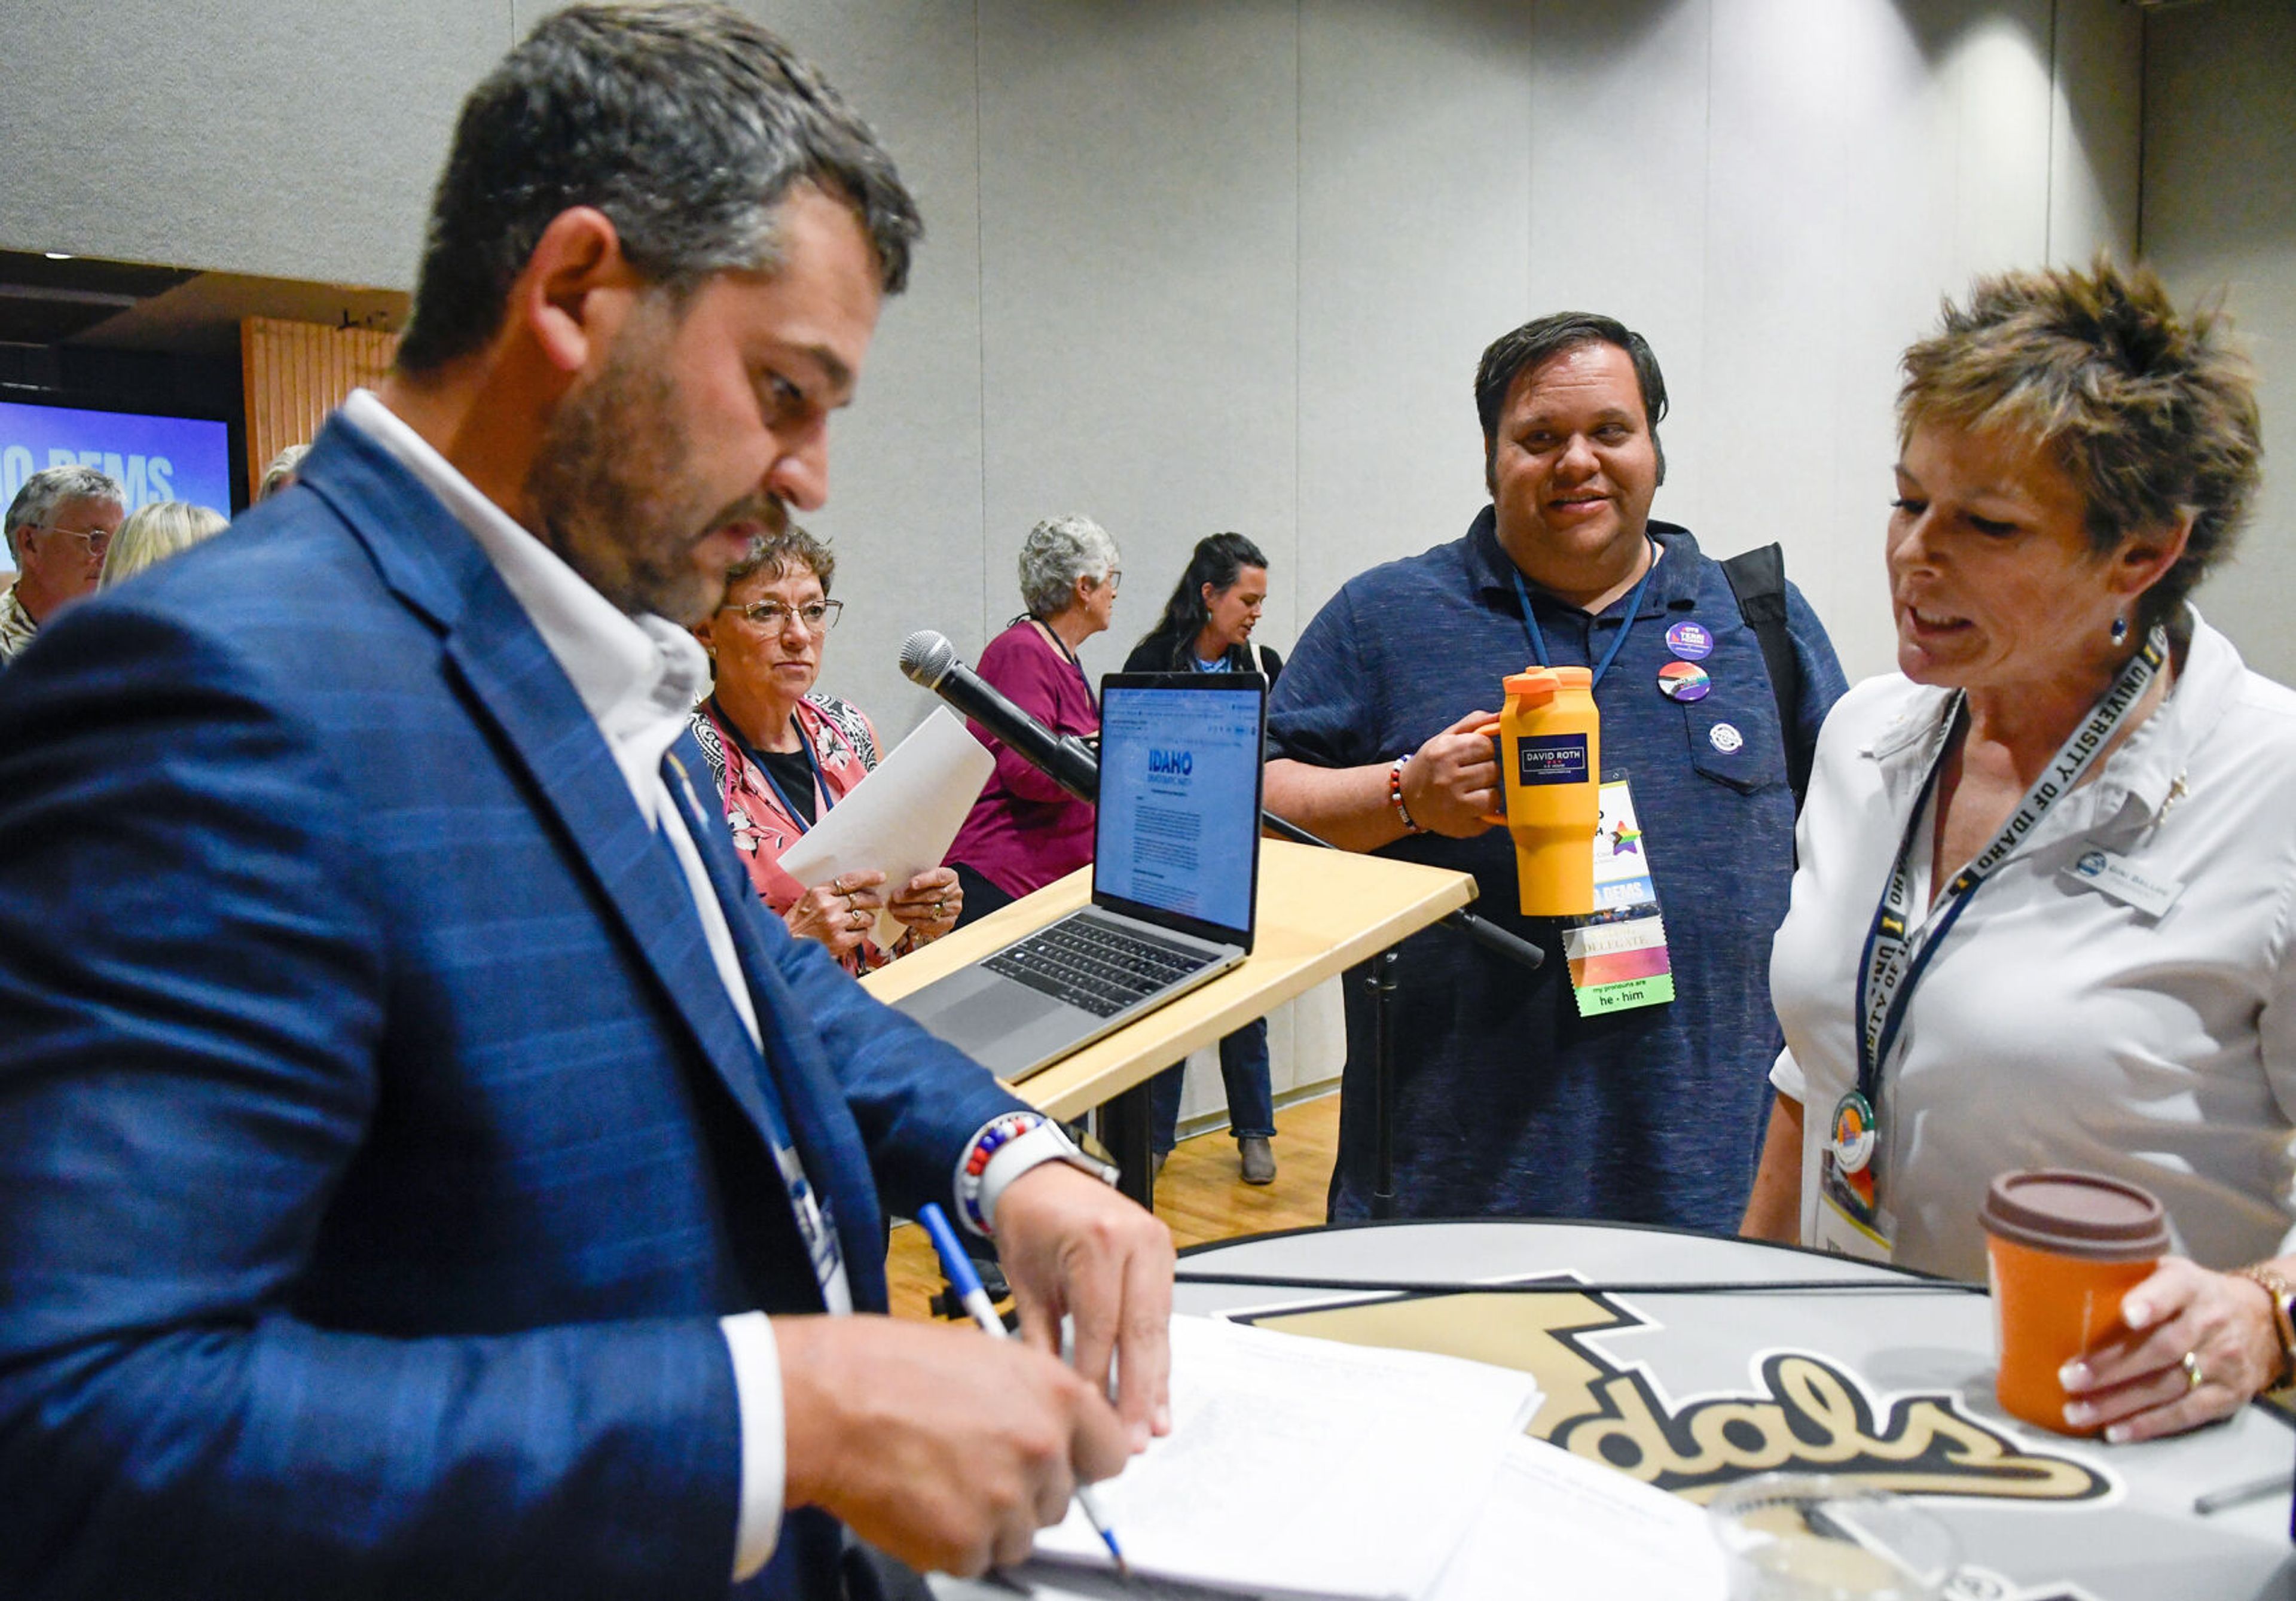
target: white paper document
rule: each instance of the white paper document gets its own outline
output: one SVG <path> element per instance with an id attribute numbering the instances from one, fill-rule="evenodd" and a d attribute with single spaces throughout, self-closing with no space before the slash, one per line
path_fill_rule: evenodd
<path id="1" fill-rule="evenodd" d="M 1724 1601 L 1727 1583 L 1722 1555 L 1698 1506 L 1525 1434 L 1509 1442 L 1500 1473 L 1429 1601 L 1513 1601 L 1534 1594 L 1543 1601 L 1615 1601 L 1619 1597 L 1668 1597 L 1671 1601 Z"/>
<path id="2" fill-rule="evenodd" d="M 1095 1491 L 1135 1572 L 1242 1593 L 1410 1601 L 1427 1594 L 1490 1491 L 1508 1448 L 1537 1409 L 1540 1392 L 1529 1374 L 1449 1358 L 1302 1338 L 1201 1318 L 1171 1319 L 1173 1431 Z M 1038 1556 L 1103 1566 L 1111 1561 L 1086 1519 L 1072 1507 L 1067 1522 L 1037 1536 Z"/>
<path id="3" fill-rule="evenodd" d="M 849 871 L 883 871 L 889 896 L 924 870 L 940 865 L 970 809 L 994 772 L 994 758 L 947 709 L 939 708 L 780 858 L 780 866 L 808 889 Z M 900 931 L 887 915 L 880 915 L 878 942 L 889 945 Z"/>

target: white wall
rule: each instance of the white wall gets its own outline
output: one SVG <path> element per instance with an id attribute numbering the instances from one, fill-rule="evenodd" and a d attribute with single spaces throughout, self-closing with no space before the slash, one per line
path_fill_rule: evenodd
<path id="1" fill-rule="evenodd" d="M 415 0 L 234 0 L 228 4 L 16 0 L 7 7 L 0 69 L 0 245 L 387 288 L 410 288 L 421 242 L 422 219 L 461 98 L 516 38 L 509 0 L 447 5 Z"/>
<path id="2" fill-rule="evenodd" d="M 1259 539 L 1275 562 L 1265 636 L 1283 647 L 1345 578 L 1457 535 L 1484 498 L 1470 379 L 1483 344 L 1528 316 L 1571 307 L 1616 314 L 1652 338 L 1675 397 L 1658 514 L 1689 524 L 1718 555 L 1778 538 L 1855 678 L 1890 661 L 1878 547 L 1890 481 L 1894 357 L 1974 271 L 2132 245 L 2137 188 L 2140 21 L 2117 0 L 1211 0 L 748 2 L 828 70 L 880 128 L 920 194 L 930 228 L 911 293 L 888 311 L 856 411 L 838 427 L 831 505 L 813 524 L 836 538 L 846 618 L 824 676 L 898 736 L 930 708 L 893 664 L 908 630 L 937 626 L 971 653 L 1018 608 L 1013 554 L 1035 518 L 1076 509 L 1102 519 L 1124 547 L 1127 580 L 1115 630 L 1086 646 L 1087 667 L 1111 669 L 1149 622 L 1196 538 L 1231 527 Z M 246 0 L 227 8 L 40 4 L 12 22 L 0 113 L 0 244 L 406 286 L 426 201 L 458 97 L 541 5 Z"/>
<path id="3" fill-rule="evenodd" d="M 2182 300 L 2223 292 L 2258 368 L 2266 447 L 2266 479 L 2254 519 L 2232 565 L 2203 586 L 2197 599 L 2207 616 L 2231 635 L 2252 667 L 2284 682 L 2296 682 L 2296 637 L 2290 629 L 2289 599 L 2296 594 L 2296 10 L 2284 0 L 2217 0 L 2210 4 L 2148 14 L 2145 30 L 2144 248 Z"/>
<path id="4" fill-rule="evenodd" d="M 922 196 L 931 231 L 911 294 L 889 311 L 858 407 L 839 430 L 832 505 L 816 525 L 837 538 L 849 612 L 825 676 L 898 735 L 927 709 L 892 666 L 906 631 L 936 625 L 971 651 L 1017 609 L 1012 557 L 1029 521 L 1063 509 L 1096 514 L 1125 546 L 1127 586 L 1114 632 L 1086 648 L 1088 667 L 1114 666 L 1202 533 L 1240 528 L 1275 561 L 1266 636 L 1281 646 L 1353 571 L 1455 536 L 1482 498 L 1469 381 L 1482 344 L 1524 317 L 1570 305 L 1615 313 L 1652 337 L 1676 396 L 1659 513 L 1690 524 L 1718 554 L 1778 538 L 1856 677 L 1888 664 L 1878 555 L 1895 354 L 1972 271 L 2134 242 L 2140 22 L 2116 0 L 1212 0 L 1204 4 L 750 0 L 830 71 L 880 127 Z M 426 198 L 459 95 L 542 6 L 529 0 L 464 7 L 252 0 L 228 8 L 46 4 L 12 17 L 8 91 L 0 97 L 0 244 L 398 286 L 410 282 Z M 2172 87 L 2259 18 L 2287 29 L 2285 6 L 2262 0 L 2179 11 L 2154 25 L 2194 63 L 2153 75 Z M 125 83 L 138 94 L 35 92 L 34 86 Z M 2260 83 L 2265 62 L 2226 63 Z"/>

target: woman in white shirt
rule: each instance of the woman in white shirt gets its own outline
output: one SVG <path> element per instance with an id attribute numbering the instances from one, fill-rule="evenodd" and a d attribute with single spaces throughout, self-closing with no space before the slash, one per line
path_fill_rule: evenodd
<path id="1" fill-rule="evenodd" d="M 2091 273 L 2059 269 L 1987 279 L 1904 359 L 1898 488 L 1886 548 L 1901 673 L 1855 687 L 1825 723 L 1802 823 L 1791 910 L 1773 945 L 1772 992 L 1788 1044 L 1771 1077 L 1779 1093 L 1744 1230 L 1967 1278 L 1985 1276 L 1979 1209 L 1992 1177 L 2011 1168 L 2079 1167 L 2142 1184 L 2164 1203 L 2179 1250 L 2125 1301 L 2123 1331 L 2066 1370 L 2067 1423 L 2131 1440 L 2177 1432 L 2228 1414 L 2292 1371 L 2296 1170 L 2296 964 L 2288 959 L 2296 864 L 2296 694 L 2252 673 L 2185 597 L 2231 545 L 2260 476 L 2258 415 L 2247 372 L 2207 314 L 2180 317 L 2155 276 L 2099 264 Z"/>

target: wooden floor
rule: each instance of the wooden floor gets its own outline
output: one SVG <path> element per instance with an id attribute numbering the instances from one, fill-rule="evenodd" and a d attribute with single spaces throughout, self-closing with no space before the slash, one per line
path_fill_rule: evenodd
<path id="1" fill-rule="evenodd" d="M 1177 1145 L 1155 1187 L 1156 1209 L 1180 1247 L 1244 1235 L 1322 1224 L 1337 1145 L 1339 1098 L 1336 1093 L 1278 1110 L 1274 1149 L 1279 1167 L 1276 1181 L 1267 1186 L 1245 1186 L 1238 1178 L 1235 1142 L 1225 1129 Z M 891 1309 L 897 1316 L 925 1318 L 930 1297 L 941 1286 L 939 1269 L 921 1228 L 906 1223 L 893 1229 L 887 1265 Z"/>

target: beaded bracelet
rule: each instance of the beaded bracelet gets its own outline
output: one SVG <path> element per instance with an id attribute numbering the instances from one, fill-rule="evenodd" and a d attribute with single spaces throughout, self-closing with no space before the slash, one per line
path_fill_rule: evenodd
<path id="1" fill-rule="evenodd" d="M 976 1137 L 961 1167 L 958 1182 L 958 1201 L 964 1216 L 977 1232 L 987 1237 L 992 1233 L 981 1206 L 982 1176 L 997 1149 L 1037 1128 L 1046 1121 L 1042 1114 L 1032 1112 L 1013 1112 L 993 1120 Z"/>
<path id="2" fill-rule="evenodd" d="M 1408 833 L 1417 833 L 1424 831 L 1411 817 L 1403 797 L 1402 776 L 1404 768 L 1410 758 L 1406 755 L 1397 757 L 1390 765 L 1388 781 L 1388 796 L 1390 803 Z"/>

